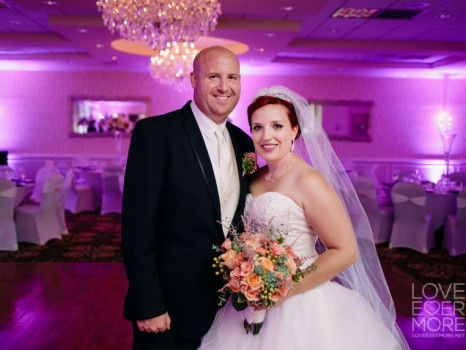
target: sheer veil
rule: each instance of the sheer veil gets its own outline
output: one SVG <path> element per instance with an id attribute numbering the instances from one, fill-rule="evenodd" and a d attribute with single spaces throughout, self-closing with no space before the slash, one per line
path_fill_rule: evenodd
<path id="1" fill-rule="evenodd" d="M 255 98 L 266 95 L 289 100 L 295 107 L 302 135 L 295 141 L 295 151 L 297 155 L 310 164 L 323 175 L 337 193 L 343 202 L 351 220 L 358 244 L 360 257 L 357 262 L 338 275 L 335 280 L 350 289 L 357 291 L 367 299 L 375 312 L 392 332 L 400 345 L 401 349 L 410 349 L 401 331 L 396 324 L 396 316 L 394 306 L 376 251 L 372 233 L 368 219 L 363 209 L 352 184 L 344 168 L 332 148 L 329 140 L 323 129 L 321 122 L 316 119 L 311 107 L 305 98 L 283 86 L 274 86 L 258 90 Z M 319 244 L 325 249 L 322 243 Z"/>

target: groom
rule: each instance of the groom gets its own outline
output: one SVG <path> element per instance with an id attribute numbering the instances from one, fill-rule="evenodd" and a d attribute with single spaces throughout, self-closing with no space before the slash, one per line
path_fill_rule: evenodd
<path id="1" fill-rule="evenodd" d="M 225 120 L 237 104 L 241 89 L 240 62 L 232 52 L 220 45 L 203 49 L 195 58 L 191 75 L 191 84 L 194 89 L 193 99 L 180 109 L 161 116 L 147 118 L 138 122 L 133 131 L 129 152 L 125 177 L 122 220 L 122 239 L 124 263 L 129 283 L 125 304 L 124 316 L 133 322 L 133 349 L 196 349 L 202 337 L 210 327 L 218 307 L 217 291 L 221 286 L 221 282 L 215 275 L 212 265 L 215 252 L 212 246 L 221 244 L 225 238 L 226 231 L 219 222 L 238 224 L 243 211 L 245 198 L 248 189 L 246 179 L 242 176 L 241 159 L 244 153 L 254 151 L 252 140 L 242 131 Z"/>

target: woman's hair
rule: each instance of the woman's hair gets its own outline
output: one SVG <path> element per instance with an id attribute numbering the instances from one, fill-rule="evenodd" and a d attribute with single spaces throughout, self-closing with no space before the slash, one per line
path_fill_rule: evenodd
<path id="1" fill-rule="evenodd" d="M 265 96 L 260 96 L 253 101 L 248 107 L 247 114 L 248 112 L 248 122 L 251 130 L 251 117 L 254 112 L 263 107 L 267 105 L 281 105 L 285 107 L 288 112 L 287 114 L 292 127 L 298 126 L 298 131 L 296 137 L 297 140 L 301 133 L 300 127 L 298 121 L 297 115 L 293 104 L 290 102 L 275 96 L 263 95 Z"/>

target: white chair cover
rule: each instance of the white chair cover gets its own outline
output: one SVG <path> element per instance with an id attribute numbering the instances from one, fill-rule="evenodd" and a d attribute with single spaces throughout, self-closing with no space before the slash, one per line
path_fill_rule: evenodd
<path id="1" fill-rule="evenodd" d="M 11 251 L 17 251 L 18 247 L 14 217 L 14 207 L 17 189 L 13 183 L 7 179 L 0 179 L 0 250 Z"/>
<path id="2" fill-rule="evenodd" d="M 101 205 L 102 195 L 102 173 L 94 170 L 84 170 L 79 173 L 80 178 L 88 185 L 89 185 L 92 191 L 93 201 L 93 208 L 97 208 Z"/>
<path id="3" fill-rule="evenodd" d="M 35 179 L 35 186 L 32 194 L 30 198 L 34 201 L 38 203 L 41 202 L 42 198 L 43 191 L 43 187 L 46 181 L 55 170 L 51 165 L 48 165 L 41 167 L 36 174 Z"/>
<path id="4" fill-rule="evenodd" d="M 57 219 L 59 223 L 61 234 L 65 235 L 69 233 L 68 229 L 66 225 L 65 214 L 65 207 L 68 195 L 73 184 L 73 180 L 74 174 L 72 169 L 69 169 L 66 174 L 64 182 L 63 188 L 60 195 L 58 208 L 57 215 Z"/>
<path id="5" fill-rule="evenodd" d="M 457 201 L 457 211 L 456 215 L 449 215 L 448 217 L 444 235 L 443 246 L 449 253 L 452 256 L 454 256 L 466 253 L 466 187 L 458 194 Z"/>
<path id="6" fill-rule="evenodd" d="M 76 172 L 74 172 L 74 180 L 71 187 L 70 187 L 68 195 L 66 199 L 65 205 L 65 209 L 70 211 L 72 213 L 78 213 L 86 211 L 94 211 L 96 208 L 94 203 L 94 199 L 92 191 L 91 186 L 85 182 L 77 179 Z"/>
<path id="7" fill-rule="evenodd" d="M 392 228 L 394 215 L 393 212 L 393 208 L 385 206 L 378 206 L 376 190 L 372 179 L 365 176 L 360 176 L 354 180 L 353 184 L 360 201 L 368 217 L 374 238 L 374 243 L 378 244 L 389 241 Z"/>
<path id="8" fill-rule="evenodd" d="M 60 225 L 57 219 L 57 215 L 59 204 L 60 195 L 63 187 L 64 179 L 62 175 L 57 173 L 52 173 L 44 183 L 42 195 L 42 200 L 40 204 L 29 204 L 17 207 L 15 211 L 16 219 L 15 217 L 18 242 L 27 242 L 44 245 L 48 240 L 55 238 L 61 238 L 61 232 Z"/>
<path id="9" fill-rule="evenodd" d="M 423 188 L 415 183 L 400 182 L 395 184 L 391 192 L 394 204 L 394 212 L 395 216 L 389 246 L 390 248 L 401 247 L 407 247 L 424 253 L 428 253 L 429 249 L 434 246 L 434 233 L 433 218 L 431 214 L 426 211 L 425 202 L 426 204 L 426 194 Z"/>
<path id="10" fill-rule="evenodd" d="M 124 170 L 120 165 L 112 164 L 108 164 L 103 170 L 102 177 L 103 189 L 101 214 L 103 215 L 107 213 L 121 213 L 122 203 L 122 192 L 120 188 L 120 177 L 123 176 Z"/>
<path id="11" fill-rule="evenodd" d="M 452 181 L 457 182 L 461 182 L 466 185 L 466 173 L 464 172 L 456 172 L 449 175 L 449 180 Z"/>

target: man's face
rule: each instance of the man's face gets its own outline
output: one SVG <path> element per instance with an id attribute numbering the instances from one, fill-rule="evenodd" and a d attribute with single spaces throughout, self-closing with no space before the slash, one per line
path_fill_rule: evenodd
<path id="1" fill-rule="evenodd" d="M 239 100 L 241 89 L 240 79 L 241 80 L 239 63 L 236 57 L 230 52 L 221 50 L 213 50 L 207 52 L 199 58 L 199 63 L 196 71 L 191 74 L 191 83 L 194 89 L 194 101 L 201 111 L 208 117 L 218 124 L 221 124 L 228 116 L 234 108 Z"/>

